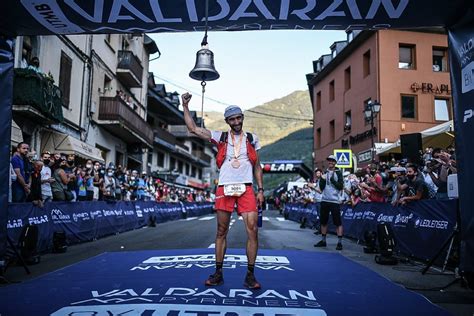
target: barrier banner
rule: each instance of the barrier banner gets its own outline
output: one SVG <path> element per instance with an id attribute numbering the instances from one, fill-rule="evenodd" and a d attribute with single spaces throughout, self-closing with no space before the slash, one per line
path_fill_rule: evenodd
<path id="1" fill-rule="evenodd" d="M 0 120 L 0 149 L 0 178 L 2 182 L 0 184 L 0 260 L 1 262 L 6 252 L 7 232 L 7 211 L 9 190 L 10 166 L 10 148 L 12 113 L 13 83 L 13 64 L 14 60 L 13 53 L 13 41 L 2 36 L 0 31 Z"/>
<path id="2" fill-rule="evenodd" d="M 454 115 L 456 142 L 456 159 L 458 171 L 458 185 L 460 214 L 461 240 L 461 262 L 460 267 L 461 271 L 468 271 L 474 274 L 474 218 L 472 208 L 474 204 L 474 196 L 470 182 L 474 176 L 474 166 L 471 160 L 474 154 L 474 146 L 470 145 L 474 131 L 474 31 L 473 24 L 474 14 L 472 10 L 466 20 L 470 20 L 470 23 L 466 23 L 462 26 L 456 27 L 449 30 L 449 50 L 451 74 L 452 94 L 454 102 Z"/>
<path id="3" fill-rule="evenodd" d="M 16 246 L 18 244 L 19 238 L 24 227 L 28 225 L 36 225 L 38 228 L 38 240 L 37 249 L 51 249 L 51 234 L 53 223 L 52 217 L 50 216 L 50 212 L 46 207 L 42 209 L 35 206 L 31 203 L 11 203 L 8 208 L 8 219 L 6 227 L 8 232 L 8 236 Z"/>
<path id="4" fill-rule="evenodd" d="M 364 241 L 364 232 L 369 231 L 377 232 L 377 224 L 386 223 L 392 228 L 396 242 L 396 250 L 406 255 L 426 260 L 431 259 L 451 236 L 456 224 L 456 214 L 457 200 L 424 200 L 407 204 L 406 206 L 394 207 L 388 203 L 359 203 L 353 208 L 344 204 L 341 210 L 345 236 Z M 290 219 L 295 220 L 309 214 L 308 221 L 313 220 L 313 226 L 319 224 L 319 219 L 315 220 L 316 208 L 312 208 L 312 214 L 306 213 L 309 207 L 301 204 L 288 203 L 286 207 Z"/>
<path id="5" fill-rule="evenodd" d="M 30 203 L 13 203 L 9 205 L 7 227 L 8 235 L 16 245 L 23 229 L 27 225 L 37 225 L 39 232 L 37 250 L 42 253 L 52 249 L 52 235 L 58 231 L 64 231 L 69 244 L 91 241 L 105 236 L 124 232 L 145 226 L 150 222 L 150 218 L 154 217 L 157 223 L 172 220 L 182 219 L 183 213 L 183 208 L 190 209 L 194 217 L 212 213 L 212 203 L 164 203 L 159 203 L 151 201 L 120 201 L 114 202 L 97 201 L 93 202 L 49 202 L 42 208 L 37 207 Z"/>

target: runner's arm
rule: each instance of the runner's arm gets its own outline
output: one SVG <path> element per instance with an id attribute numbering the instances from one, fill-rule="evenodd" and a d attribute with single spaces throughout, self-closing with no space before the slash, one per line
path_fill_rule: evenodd
<path id="1" fill-rule="evenodd" d="M 185 122 L 189 132 L 195 135 L 204 140 L 209 141 L 210 141 L 211 137 L 211 132 L 205 128 L 199 127 L 196 125 L 190 114 L 188 106 L 192 95 L 188 93 L 186 93 L 182 95 L 182 97 L 183 109 Z"/>

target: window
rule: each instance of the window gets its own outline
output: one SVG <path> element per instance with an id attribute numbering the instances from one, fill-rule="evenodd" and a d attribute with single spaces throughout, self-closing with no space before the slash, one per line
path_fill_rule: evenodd
<path id="1" fill-rule="evenodd" d="M 64 107 L 69 108 L 70 98 L 71 75 L 72 63 L 72 59 L 63 52 L 61 52 L 60 67 L 59 84 L 59 88 L 61 92 L 62 100 Z"/>
<path id="2" fill-rule="evenodd" d="M 316 148 L 320 148 L 321 146 L 321 128 L 318 128 L 316 132 Z"/>
<path id="3" fill-rule="evenodd" d="M 198 169 L 198 179 L 202 179 L 202 169 Z"/>
<path id="4" fill-rule="evenodd" d="M 191 169 L 189 164 L 186 164 L 186 170 L 185 174 L 189 176 L 190 174 L 191 176 L 191 170 L 190 172 Z"/>
<path id="5" fill-rule="evenodd" d="M 321 91 L 319 91 L 318 93 L 317 91 L 316 98 L 316 111 L 320 111 L 321 109 Z"/>
<path id="6" fill-rule="evenodd" d="M 363 56 L 363 74 L 364 78 L 370 75 L 371 70 L 370 67 L 370 50 L 368 50 Z"/>
<path id="7" fill-rule="evenodd" d="M 448 121 L 450 120 L 449 101 L 448 99 L 443 99 L 435 98 L 434 102 L 434 106 L 435 120 L 438 121 Z"/>
<path id="8" fill-rule="evenodd" d="M 333 120 L 331 121 L 330 122 L 330 140 L 333 141 L 334 141 L 335 137 L 335 121 Z"/>
<path id="9" fill-rule="evenodd" d="M 149 150 L 151 151 L 148 151 L 147 158 L 147 162 L 151 167 L 153 164 L 153 150 Z"/>
<path id="10" fill-rule="evenodd" d="M 363 105 L 363 109 L 361 110 L 365 111 L 365 109 L 366 109 L 368 105 L 372 100 L 373 99 L 369 98 L 365 100 Z M 365 125 L 371 124 L 370 123 L 370 119 L 367 119 L 364 113 L 364 119 Z"/>
<path id="11" fill-rule="evenodd" d="M 178 163 L 178 172 L 180 173 L 184 173 L 184 165 L 183 161 L 179 160 Z"/>
<path id="12" fill-rule="evenodd" d="M 164 167 L 164 163 L 165 157 L 164 153 L 160 152 L 158 152 L 157 155 L 157 165 L 160 167 Z"/>
<path id="13" fill-rule="evenodd" d="M 334 101 L 335 97 L 335 82 L 333 79 L 329 84 L 329 102 L 330 102 Z"/>
<path id="14" fill-rule="evenodd" d="M 345 69 L 345 91 L 349 90 L 351 87 L 351 67 L 349 67 Z"/>
<path id="15" fill-rule="evenodd" d="M 169 168 L 172 172 L 176 167 L 176 159 L 172 157 L 170 157 L 170 166 Z"/>
<path id="16" fill-rule="evenodd" d="M 404 45 L 400 44 L 399 49 L 399 69 L 415 69 L 415 46 L 411 45 Z"/>
<path id="17" fill-rule="evenodd" d="M 351 111 L 347 111 L 345 114 L 345 120 L 344 131 L 346 132 L 350 132 L 351 130 L 352 120 L 351 115 Z"/>
<path id="18" fill-rule="evenodd" d="M 191 177 L 196 177 L 197 173 L 197 168 L 194 166 L 192 166 L 191 173 Z"/>
<path id="19" fill-rule="evenodd" d="M 448 70 L 448 57 L 447 55 L 448 53 L 446 48 L 435 48 L 434 46 L 433 51 L 433 71 L 436 72 L 447 72 Z"/>
<path id="20" fill-rule="evenodd" d="M 401 98 L 401 116 L 402 118 L 411 119 L 416 119 L 416 96 L 410 95 L 402 95 Z"/>

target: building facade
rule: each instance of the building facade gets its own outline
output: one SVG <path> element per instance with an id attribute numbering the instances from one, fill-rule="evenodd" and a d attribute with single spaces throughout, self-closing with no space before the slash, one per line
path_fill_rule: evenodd
<path id="1" fill-rule="evenodd" d="M 379 31 L 351 31 L 347 33 L 347 41 L 333 43 L 331 47 L 331 54 L 322 56 L 313 63 L 313 73 L 307 75 L 307 79 L 314 112 L 314 157 L 315 167 L 324 167 L 326 157 L 333 153 L 333 149 L 352 149 L 355 166 L 362 167 L 376 158 L 375 148 L 381 148 L 398 140 L 401 134 L 416 133 L 452 119 L 452 108 L 450 80 L 447 50 L 448 45 L 446 34 L 435 32 L 421 32 L 389 30 Z M 380 112 L 375 116 L 372 129 L 371 122 L 364 117 L 364 110 L 368 105 L 377 101 L 381 104 Z M 375 143 L 374 149 L 371 141 Z"/>
<path id="2" fill-rule="evenodd" d="M 197 188 L 207 188 L 215 176 L 210 174 L 216 170 L 212 167 L 213 153 L 212 146 L 188 134 L 185 126 L 183 112 L 179 110 L 179 96 L 177 92 L 167 93 L 163 84 L 156 85 L 152 74 L 149 70 L 149 57 L 159 51 L 153 40 L 144 34 L 109 34 L 105 35 L 87 35 L 18 37 L 16 43 L 15 78 L 12 131 L 12 147 L 24 140 L 38 155 L 44 151 L 74 154 L 80 160 L 90 159 L 149 173 L 168 180 L 172 183 Z M 39 61 L 39 67 L 32 68 L 30 64 L 35 56 Z M 194 114 L 196 122 L 200 125 L 200 120 Z"/>

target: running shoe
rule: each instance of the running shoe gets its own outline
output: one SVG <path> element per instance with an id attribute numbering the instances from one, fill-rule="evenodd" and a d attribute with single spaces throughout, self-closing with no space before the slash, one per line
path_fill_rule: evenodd
<path id="1" fill-rule="evenodd" d="M 342 243 L 338 242 L 336 248 L 336 250 L 342 250 L 343 248 Z"/>
<path id="2" fill-rule="evenodd" d="M 216 286 L 220 285 L 224 283 L 223 275 L 222 271 L 216 271 L 214 274 L 210 275 L 208 279 L 205 281 L 205 285 L 208 286 Z"/>
<path id="3" fill-rule="evenodd" d="M 257 290 L 261 288 L 261 284 L 257 281 L 253 273 L 249 272 L 247 272 L 244 283 L 244 286 L 249 289 L 253 290 Z"/>
<path id="4" fill-rule="evenodd" d="M 314 247 L 325 247 L 327 246 L 326 241 L 322 240 L 321 240 L 316 244 L 315 243 Z"/>

